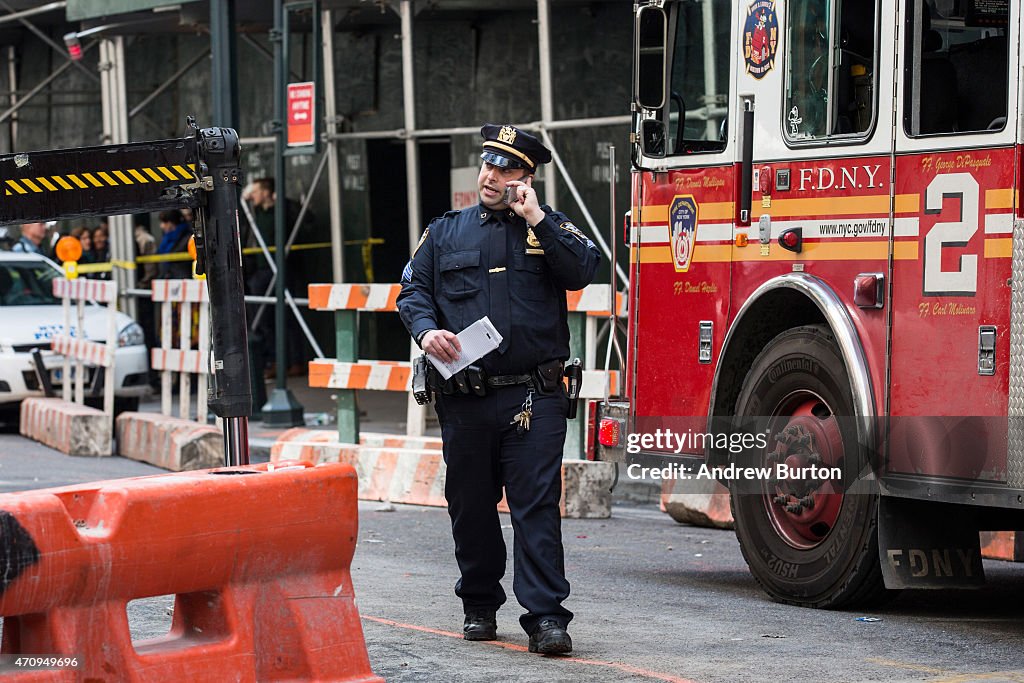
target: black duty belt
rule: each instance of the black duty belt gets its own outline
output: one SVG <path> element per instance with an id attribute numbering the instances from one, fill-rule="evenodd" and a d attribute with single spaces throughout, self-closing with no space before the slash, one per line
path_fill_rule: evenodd
<path id="1" fill-rule="evenodd" d="M 500 375 L 487 377 L 486 382 L 489 387 L 503 387 L 533 383 L 533 376 L 530 374 L 523 374 L 521 375 Z"/>

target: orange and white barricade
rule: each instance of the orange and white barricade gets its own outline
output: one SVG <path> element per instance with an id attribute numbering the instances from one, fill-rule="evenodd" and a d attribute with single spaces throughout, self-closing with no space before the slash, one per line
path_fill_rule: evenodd
<path id="1" fill-rule="evenodd" d="M 51 341 L 53 350 L 63 356 L 62 377 L 62 397 L 65 402 L 72 401 L 71 386 L 71 368 L 74 363 L 74 402 L 81 405 L 84 401 L 85 363 L 104 368 L 104 412 L 109 416 L 113 417 L 115 379 L 114 370 L 115 351 L 117 347 L 117 326 L 116 322 L 118 289 L 115 281 L 58 278 L 53 281 L 53 293 L 62 299 L 64 325 L 62 334 L 54 336 Z M 85 323 L 85 307 L 89 301 L 105 304 L 107 311 L 107 328 L 105 343 L 86 340 Z M 72 326 L 71 301 L 75 303 L 75 324 Z"/>
<path id="2" fill-rule="evenodd" d="M 166 416 L 172 415 L 172 385 L 174 372 L 179 374 L 179 399 L 178 416 L 183 419 L 190 419 L 191 409 L 191 376 L 196 375 L 197 391 L 196 422 L 206 424 L 208 414 L 207 391 L 210 352 L 209 311 L 209 299 L 207 285 L 204 279 L 184 280 L 155 280 L 152 284 L 152 301 L 160 304 L 161 336 L 161 346 L 151 350 L 151 368 L 161 371 L 161 413 Z M 193 348 L 193 307 L 198 308 L 197 348 Z M 178 337 L 176 346 L 173 337 L 175 307 L 178 311 Z"/>

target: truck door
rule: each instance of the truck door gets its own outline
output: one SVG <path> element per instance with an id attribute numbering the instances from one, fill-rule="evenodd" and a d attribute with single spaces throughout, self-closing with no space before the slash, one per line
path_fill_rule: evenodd
<path id="1" fill-rule="evenodd" d="M 939 0 L 900 0 L 901 25 L 899 46 L 902 77 L 897 92 L 890 403 L 891 421 L 889 473 L 990 481 L 1006 481 L 1006 422 L 1009 382 L 1012 242 L 1015 204 L 1015 173 L 1019 166 L 1015 141 L 1018 113 L 1018 5 L 1007 1 L 950 3 Z"/>
<path id="2" fill-rule="evenodd" d="M 657 161 L 659 172 L 634 174 L 633 247 L 635 275 L 631 317 L 635 422 L 634 431 L 651 434 L 661 427 L 677 433 L 704 431 L 715 360 L 722 344 L 728 312 L 731 246 L 733 239 L 738 160 L 733 101 L 737 56 L 730 29 L 735 23 L 734 4 L 726 0 L 667 3 L 666 67 L 668 88 L 665 106 L 659 115 L 667 127 L 666 158 Z M 703 453 L 700 442 L 682 449 L 666 444 L 643 444 L 644 450 L 665 453 Z"/>

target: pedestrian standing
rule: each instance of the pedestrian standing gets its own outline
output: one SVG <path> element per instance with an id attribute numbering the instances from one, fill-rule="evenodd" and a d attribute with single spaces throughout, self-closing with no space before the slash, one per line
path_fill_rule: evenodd
<path id="1" fill-rule="evenodd" d="M 149 256 L 156 254 L 156 241 L 149 229 L 150 214 L 140 214 L 135 217 L 134 236 L 136 257 Z M 143 296 L 137 300 L 138 321 L 144 332 L 145 340 L 147 348 L 153 348 L 157 342 L 155 323 L 155 310 L 152 298 Z M 156 278 L 158 271 L 157 263 L 151 262 L 137 263 L 136 272 L 136 287 L 140 289 L 152 289 L 152 281 Z"/>
<path id="2" fill-rule="evenodd" d="M 190 225 L 185 219 L 181 211 L 174 209 L 159 213 L 159 220 L 163 236 L 156 250 L 156 254 L 164 254 L 187 253 L 189 239 L 192 235 L 192 230 Z M 158 276 L 162 279 L 190 279 L 192 274 L 192 265 L 191 260 L 171 260 L 158 263 Z"/>
<path id="3" fill-rule="evenodd" d="M 13 246 L 12 251 L 17 252 L 38 254 L 49 257 L 51 255 L 45 243 L 45 239 L 47 232 L 47 225 L 43 222 L 24 223 L 21 227 L 21 235 L 18 241 Z"/>
<path id="4" fill-rule="evenodd" d="M 496 639 L 496 611 L 507 600 L 500 583 L 505 571 L 506 551 L 496 507 L 505 489 L 514 531 L 514 593 L 526 611 L 519 623 L 529 635 L 529 651 L 547 654 L 569 653 L 573 647 L 566 627 L 574 615 L 562 605 L 571 589 L 565 575 L 560 523 L 561 465 L 569 403 L 562 381 L 562 366 L 569 356 L 566 291 L 582 289 L 593 280 L 600 256 L 595 246 L 565 215 L 539 203 L 532 181 L 539 165 L 550 161 L 551 153 L 533 136 L 512 126 L 483 125 L 483 148 L 476 207 L 450 212 L 430 223 L 403 274 L 398 306 L 404 325 L 426 353 L 449 363 L 462 352 L 456 334 L 486 315 L 503 338 L 498 348 L 445 384 L 435 372 L 428 373 L 438 393 L 435 408 L 442 428 L 443 454 L 447 466 L 445 491 L 461 576 L 454 589 L 464 606 L 464 637 L 468 640 Z"/>

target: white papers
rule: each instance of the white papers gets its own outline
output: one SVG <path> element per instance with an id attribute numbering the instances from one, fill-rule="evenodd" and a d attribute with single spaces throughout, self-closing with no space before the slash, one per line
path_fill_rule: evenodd
<path id="1" fill-rule="evenodd" d="M 498 347 L 502 340 L 502 336 L 497 331 L 489 319 L 485 316 L 462 331 L 457 336 L 461 346 L 461 351 L 458 358 L 449 364 L 428 353 L 427 357 L 445 380 L 449 379 L 452 375 L 473 363 Z"/>

